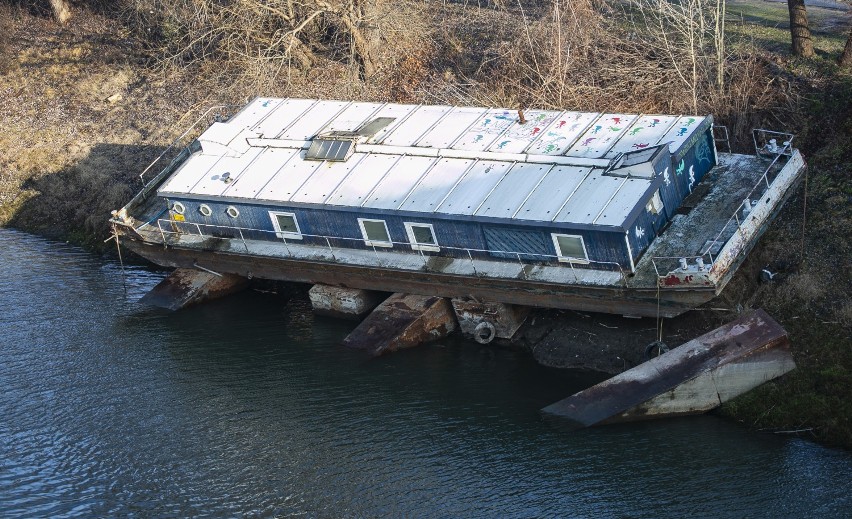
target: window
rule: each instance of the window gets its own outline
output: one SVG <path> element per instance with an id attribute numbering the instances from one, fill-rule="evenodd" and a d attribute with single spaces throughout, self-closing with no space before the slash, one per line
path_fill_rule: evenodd
<path id="1" fill-rule="evenodd" d="M 430 224 L 412 223 L 406 222 L 405 225 L 407 235 L 413 250 L 421 250 L 437 252 L 440 249 L 435 238 L 433 226 Z"/>
<path id="2" fill-rule="evenodd" d="M 559 261 L 562 262 L 588 263 L 588 256 L 587 256 L 582 236 L 574 235 L 552 234 L 553 241 L 556 249 Z"/>
<path id="3" fill-rule="evenodd" d="M 208 217 L 212 215 L 212 209 L 206 204 L 201 204 L 198 209 L 200 214 L 204 215 L 202 216 Z"/>
<path id="4" fill-rule="evenodd" d="M 654 193 L 654 194 L 647 204 L 646 209 L 653 214 L 660 214 L 663 209 L 663 203 L 661 199 L 659 190 Z"/>
<path id="5" fill-rule="evenodd" d="M 269 212 L 277 237 L 284 239 L 292 239 L 301 240 L 302 236 L 296 217 L 294 213 L 280 212 Z"/>
<path id="6" fill-rule="evenodd" d="M 238 209 L 234 206 L 229 206 L 226 210 L 226 214 L 232 218 L 236 218 L 238 217 L 240 213 Z"/>
<path id="7" fill-rule="evenodd" d="M 172 206 L 172 210 L 177 214 L 183 215 L 185 212 L 185 205 L 180 202 L 174 202 Z"/>
<path id="8" fill-rule="evenodd" d="M 366 245 L 378 247 L 393 247 L 385 221 L 381 220 L 363 219 L 359 218 L 358 221 Z"/>

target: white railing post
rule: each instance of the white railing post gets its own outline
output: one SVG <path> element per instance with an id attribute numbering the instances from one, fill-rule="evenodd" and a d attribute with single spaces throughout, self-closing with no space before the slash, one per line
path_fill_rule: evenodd
<path id="1" fill-rule="evenodd" d="M 472 268 L 475 276 L 479 277 L 479 275 L 475 267 L 475 266 L 470 249 L 464 249 L 467 251 Z"/>
<path id="2" fill-rule="evenodd" d="M 325 239 L 329 248 L 332 258 L 335 261 L 337 261 L 332 247 L 330 243 L 330 241 L 328 237 L 325 237 Z"/>
<path id="3" fill-rule="evenodd" d="M 526 281 L 528 279 L 527 276 L 524 266 L 524 265 L 520 257 L 520 254 L 516 252 L 516 254 L 520 267 L 523 277 Z"/>

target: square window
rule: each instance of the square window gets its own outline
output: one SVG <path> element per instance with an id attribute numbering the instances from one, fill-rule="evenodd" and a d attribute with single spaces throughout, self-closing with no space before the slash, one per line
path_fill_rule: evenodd
<path id="1" fill-rule="evenodd" d="M 276 237 L 284 239 L 293 239 L 302 240 L 302 235 L 296 217 L 294 213 L 276 212 L 269 212 L 270 216 L 272 220 L 273 226 L 276 232 Z"/>
<path id="2" fill-rule="evenodd" d="M 392 247 L 393 243 L 391 242 L 385 221 L 381 220 L 362 219 L 358 219 L 364 240 L 366 245 L 380 247 Z"/>
<path id="3" fill-rule="evenodd" d="M 413 223 L 405 222 L 405 226 L 409 241 L 413 250 L 422 250 L 438 252 L 440 249 L 435 238 L 433 226 L 430 224 Z"/>
<path id="4" fill-rule="evenodd" d="M 559 261 L 564 262 L 588 263 L 588 257 L 585 248 L 582 236 L 574 235 L 552 234 L 552 238 L 554 243 Z"/>

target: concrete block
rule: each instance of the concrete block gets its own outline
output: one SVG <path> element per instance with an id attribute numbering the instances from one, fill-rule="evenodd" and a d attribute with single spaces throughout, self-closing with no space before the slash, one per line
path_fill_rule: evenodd
<path id="1" fill-rule="evenodd" d="M 444 338 L 456 329 L 456 321 L 452 307 L 448 300 L 439 297 L 412 295 L 395 293 L 378 306 L 343 342 L 348 347 L 364 350 L 374 356 L 401 349 L 414 347 L 421 344 Z"/>
<path id="2" fill-rule="evenodd" d="M 386 293 L 357 289 L 338 287 L 320 284 L 316 284 L 309 290 L 309 295 L 314 312 L 318 314 L 347 319 L 359 319 L 371 311 L 385 299 Z"/>

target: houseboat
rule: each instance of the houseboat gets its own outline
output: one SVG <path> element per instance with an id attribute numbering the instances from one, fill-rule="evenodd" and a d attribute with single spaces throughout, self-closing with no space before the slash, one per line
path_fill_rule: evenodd
<path id="1" fill-rule="evenodd" d="M 143 188 L 127 206 L 114 212 L 111 222 L 121 245 L 162 266 L 200 269 L 243 276 L 391 292 L 457 297 L 535 307 L 560 308 L 638 316 L 674 316 L 705 303 L 720 293 L 784 202 L 805 168 L 790 135 L 756 129 L 754 156 L 718 152 L 719 130 L 710 116 L 589 113 L 571 111 L 437 106 L 302 99 L 257 98 L 228 118 L 218 116 L 157 175 L 143 179 Z"/>

